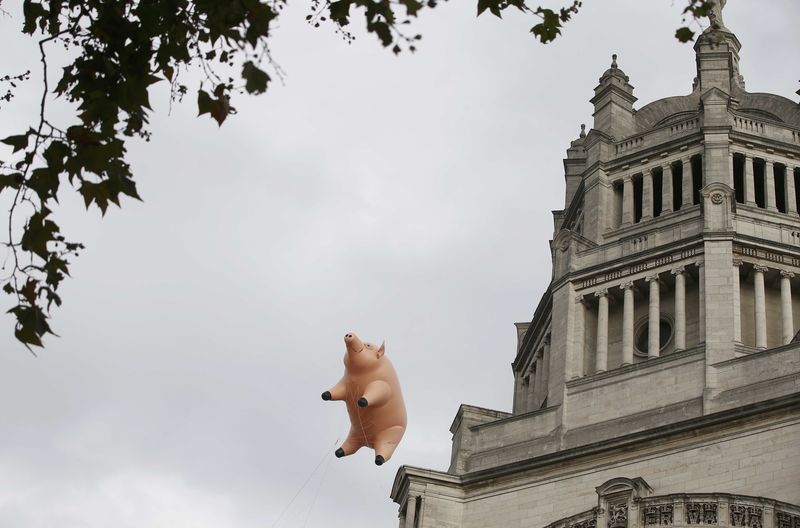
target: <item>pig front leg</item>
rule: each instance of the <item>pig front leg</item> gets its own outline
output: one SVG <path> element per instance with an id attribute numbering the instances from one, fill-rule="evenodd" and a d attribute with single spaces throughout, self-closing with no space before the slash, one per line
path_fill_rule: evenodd
<path id="1" fill-rule="evenodd" d="M 371 382 L 366 386 L 363 394 L 357 402 L 360 407 L 377 406 L 384 404 L 390 399 L 392 392 L 390 385 L 382 380 L 376 380 Z"/>
<path id="2" fill-rule="evenodd" d="M 333 387 L 327 391 L 323 392 L 321 396 L 323 400 L 328 401 L 341 401 L 346 399 L 347 391 L 346 385 L 343 378 Z"/>

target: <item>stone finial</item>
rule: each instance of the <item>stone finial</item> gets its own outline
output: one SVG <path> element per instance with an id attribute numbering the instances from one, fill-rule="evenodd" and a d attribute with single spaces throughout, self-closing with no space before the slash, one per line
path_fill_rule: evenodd
<path id="1" fill-rule="evenodd" d="M 612 54 L 612 60 L 611 67 L 612 69 L 616 69 L 618 68 L 617 59 L 617 54 Z"/>
<path id="2" fill-rule="evenodd" d="M 580 129 L 581 127 L 581 131 L 579 136 L 580 138 L 584 138 L 586 135 L 586 126 L 585 124 L 581 124 Z M 798 93 L 800 93 L 799 91 Z"/>

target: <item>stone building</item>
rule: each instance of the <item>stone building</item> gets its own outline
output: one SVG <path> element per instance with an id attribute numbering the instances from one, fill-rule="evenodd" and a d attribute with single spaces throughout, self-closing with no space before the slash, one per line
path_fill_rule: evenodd
<path id="1" fill-rule="evenodd" d="M 800 528 L 800 343 L 794 338 L 800 323 L 800 105 L 782 96 L 747 92 L 739 68 L 740 40 L 724 25 L 719 9 L 695 44 L 697 73 L 691 95 L 661 99 L 634 110 L 634 89 L 615 58 L 594 89 L 594 126 L 570 144 L 564 164 L 566 184 L 565 208 L 554 212 L 553 277 L 530 323 L 518 323 L 518 350 L 512 366 L 515 380 L 512 413 L 462 405 L 452 424 L 452 458 L 447 472 L 404 466 L 399 469 L 390 495 L 399 505 L 400 528 L 646 528 L 653 525 L 683 527 Z"/>

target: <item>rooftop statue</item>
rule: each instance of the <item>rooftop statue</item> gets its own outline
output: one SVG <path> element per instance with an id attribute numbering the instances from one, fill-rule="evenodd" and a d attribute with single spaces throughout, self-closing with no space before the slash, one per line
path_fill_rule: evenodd
<path id="1" fill-rule="evenodd" d="M 709 19 L 712 26 L 716 28 L 725 28 L 722 16 L 722 12 L 728 0 L 715 0 L 712 8 L 711 6 L 711 11 L 709 14 Z"/>

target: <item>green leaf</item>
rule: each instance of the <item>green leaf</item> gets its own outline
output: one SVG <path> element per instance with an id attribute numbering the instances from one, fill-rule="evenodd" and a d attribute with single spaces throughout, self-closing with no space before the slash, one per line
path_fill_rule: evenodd
<path id="1" fill-rule="evenodd" d="M 0 142 L 7 144 L 13 147 L 13 153 L 23 149 L 27 148 L 28 142 L 28 133 L 23 135 L 16 135 L 7 137 Z"/>
<path id="2" fill-rule="evenodd" d="M 245 89 L 250 93 L 257 94 L 265 92 L 270 78 L 268 74 L 259 68 L 251 61 L 248 61 L 243 65 L 242 76 L 246 81 Z"/>
<path id="3" fill-rule="evenodd" d="M 415 0 L 401 0 L 401 3 L 406 6 L 406 11 L 408 16 L 417 16 L 417 13 L 423 6 L 422 2 Z"/>
<path id="4" fill-rule="evenodd" d="M 333 21 L 341 26 L 345 26 L 349 24 L 349 11 L 352 4 L 352 0 L 339 0 L 330 3 L 328 7 L 330 17 Z"/>
<path id="5" fill-rule="evenodd" d="M 0 192 L 7 188 L 19 189 L 25 179 L 21 173 L 12 173 L 10 174 L 0 174 Z"/>
<path id="6" fill-rule="evenodd" d="M 24 23 L 23 28 L 23 32 L 29 34 L 33 34 L 36 30 L 38 18 L 42 18 L 44 22 L 48 14 L 48 12 L 41 3 L 26 0 L 23 4 Z"/>
<path id="7" fill-rule="evenodd" d="M 37 255 L 46 261 L 49 255 L 47 244 L 52 241 L 56 240 L 56 235 L 59 231 L 59 227 L 53 222 L 46 219 L 50 212 L 47 208 L 43 208 L 41 212 L 37 212 L 32 215 L 24 229 L 21 239 L 21 246 L 24 251 L 29 251 Z"/>
<path id="8" fill-rule="evenodd" d="M 47 333 L 53 333 L 50 328 L 47 322 L 47 317 L 38 306 L 27 306 L 20 304 L 9 310 L 8 313 L 14 314 L 17 319 L 17 324 L 15 330 L 15 337 L 30 349 L 30 345 L 42 347 L 41 337 Z"/>
<path id="9" fill-rule="evenodd" d="M 368 23 L 367 28 L 369 32 L 375 32 L 378 37 L 381 41 L 382 45 L 386 47 L 392 44 L 393 40 L 390 27 L 387 23 L 380 21 Z"/>
<path id="10" fill-rule="evenodd" d="M 694 31 L 687 27 L 680 27 L 676 32 L 675 36 L 680 42 L 684 43 L 693 40 L 695 33 Z"/>
<path id="11" fill-rule="evenodd" d="M 535 13 L 542 17 L 542 22 L 534 26 L 530 31 L 543 43 L 547 43 L 555 39 L 560 33 L 561 22 L 558 14 L 556 14 L 553 10 L 540 8 Z"/>
<path id="12" fill-rule="evenodd" d="M 231 110 L 226 95 L 219 95 L 216 99 L 212 99 L 208 93 L 201 89 L 198 92 L 198 116 L 208 113 L 216 120 L 219 126 L 224 122 Z"/>

